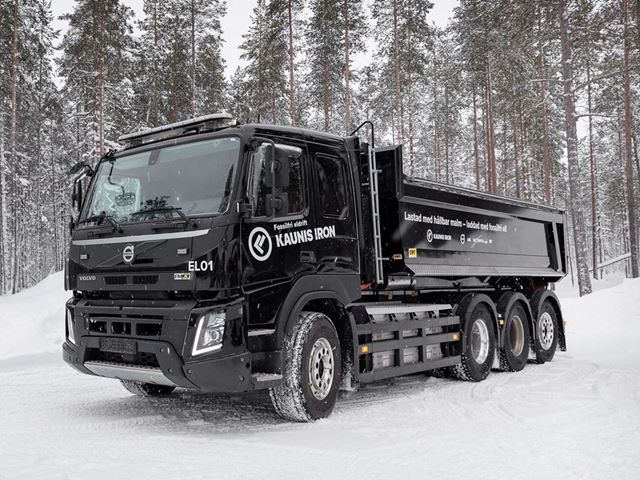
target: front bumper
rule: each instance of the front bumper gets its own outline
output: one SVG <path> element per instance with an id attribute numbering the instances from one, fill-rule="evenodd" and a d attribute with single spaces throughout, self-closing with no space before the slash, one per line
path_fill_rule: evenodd
<path id="1" fill-rule="evenodd" d="M 165 342 L 155 341 L 137 341 L 139 353 L 154 353 L 159 364 L 156 366 L 96 359 L 92 351 L 99 350 L 99 338 L 81 337 L 80 344 L 75 346 L 65 342 L 62 347 L 64 361 L 82 373 L 124 380 L 133 380 L 152 384 L 175 386 L 209 392 L 242 392 L 254 390 L 256 386 L 252 383 L 251 370 L 251 354 L 247 352 L 227 356 L 220 358 L 205 358 L 185 363 L 173 348 Z"/>
<path id="2" fill-rule="evenodd" d="M 198 306 L 195 301 L 176 302 L 172 305 L 122 304 L 116 302 L 98 303 L 81 299 L 73 299 L 66 305 L 73 314 L 76 343 L 65 342 L 62 347 L 63 360 L 82 373 L 125 380 L 195 389 L 206 392 L 244 392 L 270 386 L 252 380 L 252 356 L 246 346 L 246 335 L 243 331 L 243 324 L 241 302 L 235 302 L 225 308 L 228 313 L 222 350 L 195 357 L 189 357 L 195 329 L 195 319 L 206 308 Z M 125 354 L 106 352 L 101 349 L 101 339 L 114 339 L 135 342 L 135 353 Z M 157 334 L 151 337 L 140 337 L 139 332 L 149 332 L 149 322 L 155 322 Z"/>

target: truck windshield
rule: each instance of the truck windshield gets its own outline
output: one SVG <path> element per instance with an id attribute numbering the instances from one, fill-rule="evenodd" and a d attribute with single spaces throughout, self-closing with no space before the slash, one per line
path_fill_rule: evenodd
<path id="1" fill-rule="evenodd" d="M 118 224 L 189 217 L 193 215 L 212 215 L 224 213 L 229 205 L 240 152 L 240 140 L 236 137 L 224 137 L 163 148 L 125 156 L 101 162 L 87 203 L 79 222 L 89 226 L 103 223 L 106 218 Z"/>

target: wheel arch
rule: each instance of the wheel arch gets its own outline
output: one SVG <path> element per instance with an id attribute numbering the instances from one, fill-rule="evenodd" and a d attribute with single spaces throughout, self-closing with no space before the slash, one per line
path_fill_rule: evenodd
<path id="1" fill-rule="evenodd" d="M 342 363 L 342 376 L 343 380 L 349 377 L 353 383 L 355 380 L 354 358 L 356 358 L 355 349 L 357 345 L 355 322 L 353 316 L 348 313 L 344 305 L 336 298 L 326 298 L 322 297 L 313 299 L 304 304 L 301 311 L 312 311 L 322 313 L 327 316 L 334 326 L 339 337 Z"/>
<path id="2" fill-rule="evenodd" d="M 473 310 L 478 304 L 483 303 L 487 306 L 494 321 L 494 326 L 496 338 L 496 345 L 501 345 L 502 340 L 498 322 L 498 314 L 495 303 L 492 300 L 487 294 L 471 292 L 464 295 L 454 307 L 453 314 L 460 316 L 460 322 L 461 326 L 465 324 L 468 316 L 473 312 Z M 466 342 L 467 335 L 462 335 L 463 342 L 464 342 Z M 464 350 L 465 344 L 463 343 L 462 347 Z"/>
<path id="3" fill-rule="evenodd" d="M 348 312 L 346 306 L 361 297 L 359 277 L 350 275 L 309 275 L 301 278 L 295 282 L 281 306 L 276 322 L 278 348 L 283 348 L 284 340 L 292 332 L 297 316 L 304 310 L 316 311 L 325 314 L 331 321 L 336 329 L 340 340 L 343 369 L 356 358 L 354 350 L 357 344 L 355 320 Z"/>
<path id="4" fill-rule="evenodd" d="M 539 313 L 545 301 L 549 301 L 555 311 L 558 322 L 559 333 L 558 338 L 558 344 L 561 351 L 566 351 L 566 339 L 564 326 L 564 322 L 560 306 L 560 302 L 556 294 L 552 290 L 544 289 L 539 289 L 534 292 L 530 300 L 530 305 L 534 320 L 534 327 L 533 334 L 537 335 L 537 331 L 535 329 Z"/>

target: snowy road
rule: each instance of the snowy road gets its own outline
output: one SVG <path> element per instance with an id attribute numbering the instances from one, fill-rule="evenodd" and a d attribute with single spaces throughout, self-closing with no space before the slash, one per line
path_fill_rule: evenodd
<path id="1" fill-rule="evenodd" d="M 432 378 L 420 375 L 368 386 L 357 393 L 343 393 L 332 418 L 312 424 L 288 424 L 275 417 L 266 395 L 216 396 L 180 392 L 165 400 L 146 400 L 129 395 L 116 381 L 80 375 L 64 365 L 58 353 L 0 359 L 0 479 L 135 478 L 340 478 L 369 476 L 395 478 L 405 474 L 420 478 L 453 479 L 640 478 L 640 329 L 640 282 L 634 281 L 596 293 L 584 299 L 563 299 L 565 315 L 576 333 L 569 333 L 569 350 L 545 365 L 528 365 L 522 373 L 494 373 L 484 382 L 473 384 Z M 603 314 L 609 315 L 611 328 L 602 330 Z"/>

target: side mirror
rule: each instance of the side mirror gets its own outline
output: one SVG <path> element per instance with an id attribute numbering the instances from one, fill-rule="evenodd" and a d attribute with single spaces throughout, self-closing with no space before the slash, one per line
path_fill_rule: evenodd
<path id="1" fill-rule="evenodd" d="M 291 155 L 289 151 L 276 146 L 275 153 L 271 158 L 267 157 L 265 183 L 268 188 L 285 188 L 289 186 L 290 178 L 290 164 L 289 160 Z"/>
<path id="2" fill-rule="evenodd" d="M 82 183 L 80 179 L 79 179 L 74 182 L 73 188 L 72 199 L 72 205 L 75 210 L 79 213 L 82 206 L 83 198 L 83 192 Z"/>
<path id="3" fill-rule="evenodd" d="M 81 174 L 88 176 L 92 176 L 94 172 L 90 165 L 87 164 L 83 161 L 81 161 L 72 166 L 67 173 L 68 176 L 75 176 Z"/>

